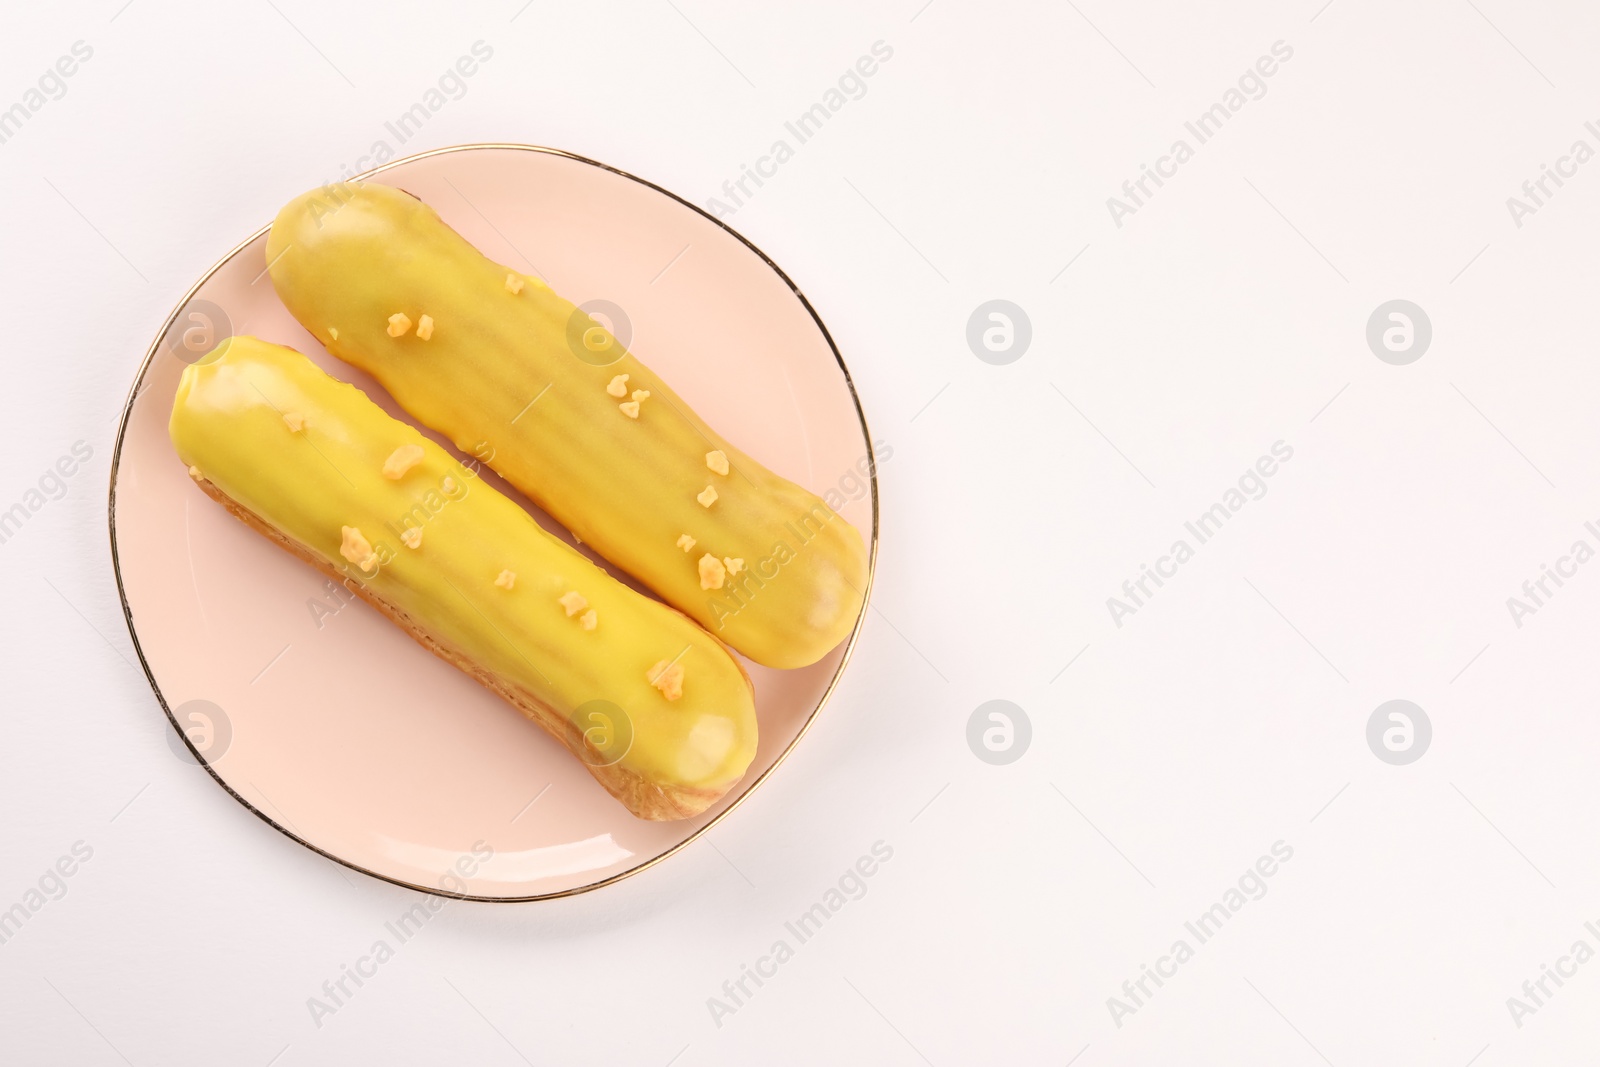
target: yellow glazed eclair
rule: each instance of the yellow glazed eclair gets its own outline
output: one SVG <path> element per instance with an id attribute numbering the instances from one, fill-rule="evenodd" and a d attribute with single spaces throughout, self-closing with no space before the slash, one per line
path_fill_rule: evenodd
<path id="1" fill-rule="evenodd" d="M 502 696 L 576 753 L 600 783 L 641 819 L 677 819 L 700 813 L 740 780 L 756 750 L 757 728 L 750 680 L 729 651 L 687 617 L 619 583 L 411 426 L 391 418 L 358 389 L 328 376 L 298 352 L 251 337 L 234 337 L 182 373 L 168 432 L 196 484 L 252 528 L 352 589 L 427 648 Z"/>
<path id="2" fill-rule="evenodd" d="M 868 568 L 862 535 L 811 492 L 771 472 L 717 434 L 671 388 L 589 316 L 541 282 L 489 260 L 418 199 L 388 186 L 349 183 L 306 194 L 285 206 L 272 226 L 266 251 L 272 280 L 286 307 L 332 354 L 372 374 L 408 413 L 490 466 L 591 546 L 734 648 L 763 665 L 790 669 L 814 663 L 849 635 L 862 608 Z"/>

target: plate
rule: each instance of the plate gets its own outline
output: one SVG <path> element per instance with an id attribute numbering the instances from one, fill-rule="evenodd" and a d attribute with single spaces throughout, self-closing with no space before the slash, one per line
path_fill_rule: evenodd
<path id="1" fill-rule="evenodd" d="M 742 660 L 754 683 L 761 742 L 743 782 L 697 819 L 668 823 L 638 821 L 600 787 L 569 752 L 507 704 L 431 654 L 361 601 L 339 597 L 321 575 L 246 528 L 193 486 L 168 439 L 166 425 L 183 367 L 229 333 L 248 333 L 300 350 L 337 377 L 353 382 L 393 415 L 407 418 L 372 379 L 331 357 L 282 307 L 266 273 L 264 226 L 209 271 L 181 301 L 148 351 L 125 408 L 113 461 L 110 508 L 112 555 L 128 627 L 149 680 L 174 729 L 173 749 L 204 767 L 238 802 L 299 843 L 356 870 L 427 893 L 496 901 L 545 899 L 591 890 L 637 873 L 679 850 L 731 812 L 791 752 L 836 686 L 861 629 L 812 667 L 780 672 Z M 794 283 L 760 251 L 721 222 L 657 186 L 589 159 L 535 146 L 497 144 L 451 147 L 397 160 L 360 177 L 416 194 L 492 259 L 544 278 L 563 296 L 609 316 L 611 329 L 727 437 L 775 471 L 823 496 L 866 537 L 876 569 L 878 497 L 870 434 L 845 363 L 821 321 Z M 571 543 L 570 534 L 486 471 L 485 477 Z"/>

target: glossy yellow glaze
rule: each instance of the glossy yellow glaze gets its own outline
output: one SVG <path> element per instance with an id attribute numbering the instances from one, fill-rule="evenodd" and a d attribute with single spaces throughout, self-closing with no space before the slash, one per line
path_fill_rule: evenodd
<path id="1" fill-rule="evenodd" d="M 595 549 L 735 648 L 764 665 L 788 668 L 814 663 L 848 636 L 862 607 L 868 572 L 866 548 L 860 533 L 811 492 L 769 471 L 708 427 L 671 388 L 590 318 L 544 284 L 487 259 L 419 200 L 389 187 L 367 183 L 311 192 L 286 205 L 273 224 L 266 251 L 273 283 L 290 312 L 336 356 L 374 375 L 410 414 L 485 462 Z M 704 588 L 698 561 L 705 554 L 746 563 L 718 588 Z M 391 315 L 418 322 L 424 313 L 433 321 L 428 339 L 390 328 Z M 691 555 L 677 545 L 685 533 L 697 543 Z"/>
<path id="2" fill-rule="evenodd" d="M 683 615 L 624 586 L 539 525 L 523 510 L 414 428 L 390 417 L 354 386 L 335 381 L 298 352 L 251 337 L 235 337 L 182 375 L 169 427 L 179 457 L 238 504 L 411 617 L 431 638 L 513 682 L 585 730 L 601 725 L 585 714 L 589 701 L 607 701 L 625 711 L 633 739 L 617 765 L 658 784 L 717 789 L 740 778 L 755 753 L 757 728 L 750 685 L 729 652 Z M 663 659 L 683 667 L 683 694 L 670 703 L 646 674 Z M 591 631 L 559 599 L 574 591 L 595 614 Z M 620 722 L 597 762 L 615 763 L 629 726 Z M 381 671 L 381 663 L 351 666 Z M 497 582 L 509 570 L 515 580 Z"/>

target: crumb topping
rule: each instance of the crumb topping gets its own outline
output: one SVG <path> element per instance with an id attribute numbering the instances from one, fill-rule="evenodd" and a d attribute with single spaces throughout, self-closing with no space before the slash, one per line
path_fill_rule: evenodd
<path id="1" fill-rule="evenodd" d="M 516 574 L 509 570 L 502 570 L 496 578 L 494 584 L 496 586 L 508 590 L 513 589 L 516 579 Z"/>
<path id="2" fill-rule="evenodd" d="M 608 394 L 619 399 L 627 395 L 627 383 L 630 375 L 626 374 L 620 374 L 611 379 L 606 388 Z"/>
<path id="3" fill-rule="evenodd" d="M 647 674 L 647 678 L 652 686 L 658 689 L 668 701 L 675 701 L 682 696 L 685 671 L 680 664 L 662 659 L 651 667 Z"/>
<path id="4" fill-rule="evenodd" d="M 376 555 L 370 543 L 357 527 L 341 526 L 342 541 L 340 551 L 341 556 L 363 571 L 369 570 L 376 563 Z"/>
<path id="5" fill-rule="evenodd" d="M 635 420 L 639 417 L 640 407 L 640 402 L 633 400 L 619 404 L 619 409 L 630 418 Z"/>
<path id="6" fill-rule="evenodd" d="M 434 321 L 431 316 L 424 314 L 420 316 L 417 327 L 416 336 L 421 340 L 425 341 L 431 339 L 434 325 Z"/>
<path id="7" fill-rule="evenodd" d="M 384 477 L 391 480 L 398 480 L 423 461 L 424 449 L 418 444 L 405 444 L 396 448 L 385 461 L 382 470 Z"/>
<path id="8" fill-rule="evenodd" d="M 701 588 L 705 590 L 720 589 L 724 585 L 726 570 L 724 563 L 708 553 L 700 558 L 697 565 Z"/>
<path id="9" fill-rule="evenodd" d="M 701 505 L 706 508 L 710 508 L 718 499 L 718 495 L 713 486 L 707 485 L 705 489 L 696 498 Z"/>
<path id="10" fill-rule="evenodd" d="M 596 629 L 597 625 L 597 612 L 593 609 L 588 609 L 579 619 L 580 628 L 586 631 L 592 631 Z"/>
<path id="11" fill-rule="evenodd" d="M 328 333 L 333 340 L 338 340 L 339 335 L 338 328 L 329 326 Z"/>
<path id="12" fill-rule="evenodd" d="M 725 453 L 720 450 L 713 450 L 706 453 L 705 460 L 707 468 L 719 475 L 727 475 L 729 471 L 729 464 Z"/>
<path id="13" fill-rule="evenodd" d="M 677 538 L 676 546 L 686 553 L 692 550 L 696 543 L 696 539 L 686 533 Z"/>
<path id="14" fill-rule="evenodd" d="M 585 597 L 575 591 L 569 591 L 557 599 L 562 606 L 567 616 L 571 617 L 583 611 L 589 606 Z"/>
<path id="15" fill-rule="evenodd" d="M 410 318 L 403 313 L 398 312 L 388 317 L 387 333 L 390 337 L 395 338 L 401 337 L 409 331 L 412 324 Z"/>
<path id="16" fill-rule="evenodd" d="M 631 399 L 635 401 L 641 401 L 650 397 L 651 393 L 647 390 L 634 390 L 631 395 Z"/>
<path id="17" fill-rule="evenodd" d="M 520 294 L 524 287 L 525 283 L 524 279 L 514 274 L 508 273 L 505 279 L 505 289 L 513 295 Z"/>
<path id="18" fill-rule="evenodd" d="M 730 558 L 724 557 L 723 562 L 729 575 L 735 575 L 745 568 L 745 561 L 741 558 Z"/>
<path id="19" fill-rule="evenodd" d="M 192 465 L 188 467 L 188 475 L 193 479 L 199 479 L 203 476 L 201 470 L 196 466 Z"/>

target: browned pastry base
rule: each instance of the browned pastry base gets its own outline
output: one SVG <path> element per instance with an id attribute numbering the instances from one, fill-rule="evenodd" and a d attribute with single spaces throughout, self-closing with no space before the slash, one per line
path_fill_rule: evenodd
<path id="1" fill-rule="evenodd" d="M 201 475 L 190 474 L 200 489 L 248 526 L 336 582 L 344 584 L 429 651 L 469 675 L 522 712 L 579 757 L 599 784 L 638 818 L 655 821 L 677 820 L 698 815 L 726 793 L 732 785 L 716 790 L 660 785 L 618 765 L 601 765 L 603 758 L 588 742 L 575 724 L 524 688 L 502 677 L 435 637 L 424 625 L 362 584 L 352 582 L 306 546 L 280 532 Z"/>

